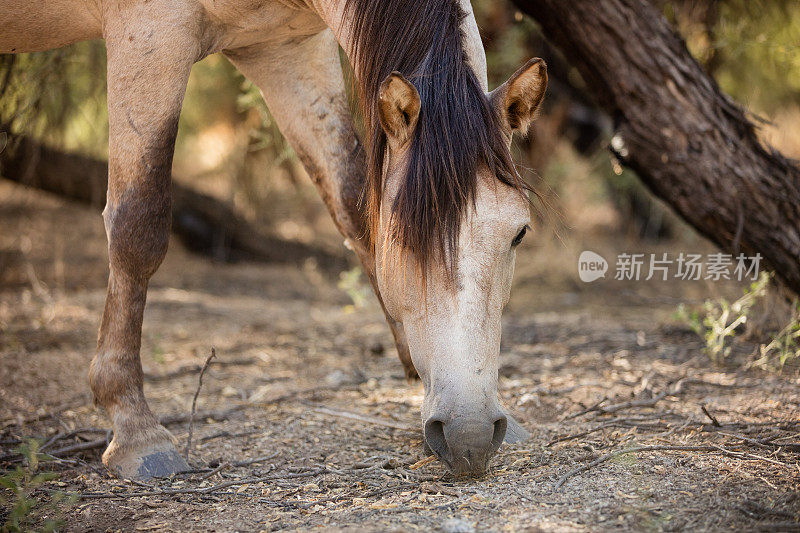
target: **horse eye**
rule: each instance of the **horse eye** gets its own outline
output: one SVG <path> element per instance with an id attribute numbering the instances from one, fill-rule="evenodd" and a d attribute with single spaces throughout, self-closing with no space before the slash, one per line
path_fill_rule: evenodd
<path id="1" fill-rule="evenodd" d="M 526 233 L 528 229 L 528 225 L 524 226 L 513 240 L 512 243 L 512 247 L 515 247 L 519 245 L 526 234 Z"/>

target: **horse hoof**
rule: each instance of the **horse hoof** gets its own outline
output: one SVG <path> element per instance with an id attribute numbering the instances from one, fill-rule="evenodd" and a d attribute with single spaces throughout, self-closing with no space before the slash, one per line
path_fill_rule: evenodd
<path id="1" fill-rule="evenodd" d="M 103 461 L 110 470 L 120 477 L 132 479 L 144 480 L 154 478 L 168 477 L 172 475 L 190 470 L 190 468 L 184 459 L 177 451 L 171 442 L 164 443 L 137 450 L 132 450 L 126 453 L 121 453 L 113 447 L 113 442 L 103 457 Z"/>

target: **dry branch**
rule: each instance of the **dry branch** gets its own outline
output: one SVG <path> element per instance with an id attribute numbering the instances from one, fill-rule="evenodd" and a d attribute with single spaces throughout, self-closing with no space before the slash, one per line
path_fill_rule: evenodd
<path id="1" fill-rule="evenodd" d="M 683 40 L 653 4 L 645 0 L 513 0 L 518 7 L 539 22 L 546 38 L 562 50 L 566 59 L 580 72 L 588 91 L 614 121 L 615 131 L 624 146 L 614 152 L 618 159 L 636 172 L 654 194 L 669 204 L 689 224 L 728 253 L 760 254 L 791 289 L 800 294 L 800 173 L 797 165 L 760 141 L 756 127 L 747 112 L 725 95 L 689 52 Z"/>
<path id="2" fill-rule="evenodd" d="M 215 348 L 211 347 L 211 352 L 200 371 L 198 379 L 198 384 L 193 398 L 186 446 L 184 453 L 185 458 L 188 462 L 192 441 L 194 425 L 194 421 L 196 413 L 196 404 L 202 385 L 203 377 L 209 365 L 216 355 Z"/>
<path id="3" fill-rule="evenodd" d="M 87 428 L 79 428 L 66 432 L 59 433 L 53 436 L 44 443 L 39 449 L 40 452 L 43 452 L 58 441 L 63 440 L 85 433 L 94 433 L 107 434 L 109 430 L 101 428 L 93 428 L 89 427 Z"/>
<path id="4" fill-rule="evenodd" d="M 81 452 L 105 447 L 108 443 L 107 438 L 104 438 L 72 445 L 68 446 L 49 452 L 48 455 L 59 457 Z"/>
<path id="5" fill-rule="evenodd" d="M 296 242 L 283 240 L 266 233 L 245 220 L 226 204 L 212 197 L 195 191 L 173 180 L 172 189 L 172 231 L 192 250 L 225 260 L 239 258 L 281 263 L 296 263 L 305 258 L 314 257 L 322 268 L 330 270 L 346 268 L 347 264 L 345 255 L 336 255 Z M 105 204 L 108 170 L 107 162 L 50 148 L 28 137 L 13 137 L 6 150 L 0 153 L 0 177 L 95 207 L 100 211 Z"/>

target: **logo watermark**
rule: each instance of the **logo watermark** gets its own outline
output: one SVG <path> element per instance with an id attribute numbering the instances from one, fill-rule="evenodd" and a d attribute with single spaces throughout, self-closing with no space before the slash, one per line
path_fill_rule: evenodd
<path id="1" fill-rule="evenodd" d="M 647 254 L 643 253 L 621 253 L 617 255 L 613 279 L 619 281 L 646 281 L 655 280 L 666 281 L 670 279 L 685 280 L 708 280 L 712 281 L 729 280 L 745 281 L 758 279 L 761 255 L 747 256 L 741 253 L 735 256 L 723 253 L 697 254 L 680 252 L 676 253 Z M 603 257 L 592 251 L 586 250 L 581 253 L 578 260 L 578 273 L 581 281 L 589 283 L 604 277 L 610 265 Z"/>
<path id="2" fill-rule="evenodd" d="M 578 267 L 579 278 L 584 282 L 591 282 L 601 278 L 605 278 L 605 274 L 608 269 L 608 262 L 600 255 L 592 251 L 582 251 L 579 258 Z"/>

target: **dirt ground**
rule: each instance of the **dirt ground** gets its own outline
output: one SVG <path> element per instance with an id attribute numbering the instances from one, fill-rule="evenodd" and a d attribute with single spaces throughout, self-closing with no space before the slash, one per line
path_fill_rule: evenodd
<path id="1" fill-rule="evenodd" d="M 500 372 L 501 400 L 533 436 L 528 442 L 503 446 L 484 479 L 454 480 L 439 462 L 425 461 L 419 416 L 422 386 L 405 380 L 380 310 L 372 298 L 359 307 L 340 285 L 339 273 L 322 271 L 309 259 L 298 265 L 220 264 L 189 254 L 173 241 L 167 260 L 152 281 L 145 318 L 142 354 L 149 402 L 184 447 L 188 433 L 187 417 L 198 382 L 198 370 L 214 346 L 218 360 L 205 373 L 190 459 L 198 472 L 143 485 L 109 477 L 99 460 L 109 424 L 103 413 L 92 405 L 86 377 L 105 296 L 106 256 L 102 221 L 97 212 L 0 183 L 0 454 L 3 468 L 16 465 L 12 450 L 21 438 L 34 436 L 50 442 L 47 449 L 62 458 L 45 465 L 60 475 L 35 494 L 45 500 L 53 490 L 82 495 L 62 512 L 67 531 L 136 531 L 375 530 L 511 531 L 686 530 L 800 530 L 800 382 L 795 371 L 777 374 L 712 366 L 698 337 L 671 318 L 679 301 L 692 303 L 713 291 L 740 291 L 706 285 L 577 281 L 574 259 L 587 242 L 574 238 L 561 246 L 529 240 L 520 253 L 514 293 L 505 317 Z M 605 455 L 639 446 L 652 447 L 611 457 Z"/>

